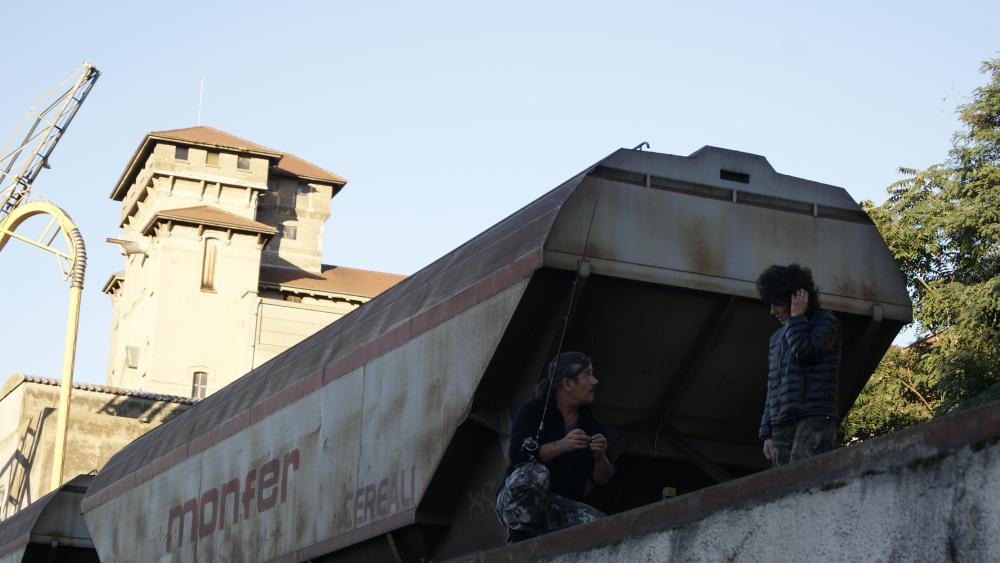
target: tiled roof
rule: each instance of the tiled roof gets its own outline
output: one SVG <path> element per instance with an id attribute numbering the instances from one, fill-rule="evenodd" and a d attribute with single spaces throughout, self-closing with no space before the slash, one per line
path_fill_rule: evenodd
<path id="1" fill-rule="evenodd" d="M 136 390 L 126 389 L 94 384 L 74 382 L 73 389 L 153 400 L 185 404 L 195 404 L 199 400 L 186 397 L 152 393 Z M 4 384 L 4 395 L 22 382 L 56 386 L 61 386 L 61 380 L 21 374 L 15 374 Z"/>
<path id="2" fill-rule="evenodd" d="M 143 229 L 144 234 L 158 220 L 162 219 L 185 223 L 221 227 L 272 235 L 276 233 L 276 229 L 268 225 L 233 214 L 211 206 L 203 205 L 191 207 L 165 210 L 158 211 Z"/>
<path id="3" fill-rule="evenodd" d="M 199 126 L 195 127 L 151 132 L 150 137 L 184 141 L 194 144 L 244 151 L 256 152 L 279 159 L 275 167 L 279 171 L 296 176 L 340 184 L 346 184 L 346 179 L 291 154 L 275 150 L 211 127 Z"/>
<path id="4" fill-rule="evenodd" d="M 193 127 L 149 132 L 150 137 L 178 140 L 196 144 L 238 150 L 255 152 L 270 156 L 280 157 L 282 153 L 278 151 L 214 128 L 205 126 Z"/>
<path id="5" fill-rule="evenodd" d="M 264 285 L 272 285 L 368 297 L 374 297 L 405 279 L 402 275 L 331 265 L 322 265 L 322 273 L 316 274 L 299 270 L 277 267 L 261 267 L 260 283 Z"/>

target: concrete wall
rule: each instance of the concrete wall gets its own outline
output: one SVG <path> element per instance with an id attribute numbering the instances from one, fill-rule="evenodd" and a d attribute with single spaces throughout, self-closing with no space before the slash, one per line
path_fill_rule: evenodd
<path id="1" fill-rule="evenodd" d="M 122 201 L 123 237 L 143 243 L 147 253 L 125 256 L 124 282 L 108 291 L 113 303 L 113 324 L 106 381 L 108 385 L 179 396 L 191 396 L 194 372 L 208 373 L 207 394 L 212 393 L 358 306 L 334 299 L 304 298 L 298 306 L 282 306 L 257 295 L 261 263 L 321 273 L 322 238 L 334 186 L 271 174 L 269 159 L 250 155 L 248 171 L 237 168 L 237 153 L 192 147 L 179 160 L 176 144 L 157 142 Z M 256 235 L 180 225 L 159 228 L 149 237 L 141 232 L 157 211 L 205 205 L 283 229 L 263 248 Z M 219 238 L 215 291 L 202 290 L 201 280 L 206 238 Z"/>
<path id="2" fill-rule="evenodd" d="M 265 191 L 270 162 L 265 157 L 251 156 L 249 170 L 238 169 L 236 153 L 214 151 L 218 156 L 217 164 L 208 164 L 209 150 L 189 147 L 185 161 L 176 158 L 176 145 L 157 142 L 122 203 L 122 218 L 128 222 L 123 230 L 128 239 L 143 241 L 149 255 L 133 254 L 126 256 L 123 287 L 111 293 L 114 312 L 107 380 L 108 385 L 190 397 L 193 372 L 207 372 L 209 394 L 250 370 L 251 364 L 246 349 L 251 346 L 255 327 L 246 323 L 253 318 L 262 247 L 255 236 L 208 228 L 203 231 L 183 225 L 144 238 L 140 231 L 158 210 L 209 205 L 251 220 L 255 218 L 259 192 Z M 200 286 L 206 237 L 219 239 L 215 291 L 206 293 Z M 131 356 L 139 361 L 128 362 L 128 348 L 138 353 Z"/>
<path id="3" fill-rule="evenodd" d="M 321 269 L 323 234 L 324 225 L 330 214 L 330 204 L 334 189 L 331 185 L 312 182 L 305 182 L 291 177 L 273 176 L 269 179 L 267 195 L 259 200 L 256 220 L 275 227 L 282 226 L 288 233 L 288 227 L 294 227 L 296 232 L 294 239 L 280 231 L 265 248 L 263 260 L 265 264 L 284 266 L 292 265 L 310 272 L 319 273 Z"/>
<path id="4" fill-rule="evenodd" d="M 10 377 L 0 393 L 0 461 L 0 520 L 8 517 L 49 492 L 56 430 L 59 386 L 33 382 L 19 375 Z M 79 474 L 96 473 L 110 457 L 131 441 L 185 410 L 188 404 L 74 388 L 71 403 L 64 471 L 66 481 Z"/>
<path id="5" fill-rule="evenodd" d="M 25 411 L 23 403 L 26 386 L 20 386 L 5 392 L 0 402 L 0 457 L 3 463 L 0 467 L 0 519 L 5 519 L 45 494 L 32 488 L 31 476 L 40 455 L 51 457 L 52 444 L 46 452 L 38 453 L 39 447 L 34 439 L 41 422 L 49 422 L 52 427 L 55 423 L 52 415 L 46 412 L 34 412 L 22 415 Z M 49 442 L 54 445 L 54 439 L 50 438 Z"/>
<path id="6" fill-rule="evenodd" d="M 277 299 L 261 298 L 257 300 L 257 314 L 256 329 L 252 350 L 252 368 L 256 368 L 321 329 L 358 307 L 346 301 L 335 302 L 330 300 L 320 300 L 306 297 L 301 304 Z"/>
<path id="7" fill-rule="evenodd" d="M 465 558 L 469 561 L 735 561 L 758 562 L 793 561 L 997 561 L 1000 543 L 1000 402 L 989 406 L 842 449 L 778 469 L 770 470 L 663 502 L 611 516 L 597 522 Z"/>
<path id="8" fill-rule="evenodd" d="M 108 380 L 111 385 L 179 396 L 191 396 L 192 374 L 197 371 L 208 373 L 208 393 L 214 392 L 251 369 L 244 355 L 254 331 L 253 317 L 259 274 L 261 248 L 256 236 L 233 232 L 230 239 L 225 231 L 209 228 L 200 233 L 196 227 L 179 225 L 151 240 L 149 258 L 138 255 L 129 256 L 123 295 L 118 298 L 112 341 L 116 347 L 112 352 Z M 205 245 L 208 238 L 218 239 L 215 282 L 213 290 L 201 289 Z M 138 351 L 138 362 L 132 368 L 126 358 L 129 346 Z"/>
<path id="9" fill-rule="evenodd" d="M 264 157 L 250 156 L 250 170 L 237 168 L 237 153 L 189 147 L 186 161 L 175 158 L 177 145 L 162 142 L 156 144 L 122 203 L 122 220 L 128 223 L 126 231 L 134 237 L 140 236 L 134 229 L 143 227 L 156 212 L 167 209 L 209 205 L 240 216 L 281 228 L 295 227 L 295 238 L 278 233 L 268 246 L 264 261 L 270 264 L 288 267 L 292 266 L 316 273 L 321 271 L 322 243 L 324 225 L 330 214 L 330 201 L 334 194 L 332 185 L 270 174 L 269 161 Z M 208 164 L 207 156 L 213 153 L 218 154 L 218 165 Z"/>
<path id="10" fill-rule="evenodd" d="M 1000 515 L 996 492 L 1000 486 L 1000 448 L 995 446 L 976 453 L 966 450 L 925 466 L 839 482 L 791 494 L 770 503 L 721 511 L 707 518 L 671 529 L 645 535 L 615 546 L 552 557 L 549 561 L 579 561 L 581 556 L 590 561 L 637 561 L 641 560 L 726 561 L 991 561 L 1000 553 Z"/>
<path id="11" fill-rule="evenodd" d="M 237 169 L 237 154 L 218 150 L 218 166 L 209 165 L 205 160 L 209 151 L 192 147 L 188 150 L 187 160 L 175 159 L 177 145 L 160 142 L 156 144 L 133 183 L 129 188 L 122 202 L 121 215 L 122 222 L 128 225 L 127 231 L 132 231 L 143 226 L 158 210 L 207 205 L 211 205 L 249 219 L 254 219 L 258 193 L 266 190 L 269 165 L 268 159 L 260 156 L 250 156 L 250 170 Z"/>

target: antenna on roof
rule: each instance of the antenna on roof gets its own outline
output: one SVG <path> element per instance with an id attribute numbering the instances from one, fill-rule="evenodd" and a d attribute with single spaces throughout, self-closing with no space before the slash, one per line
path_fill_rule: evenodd
<path id="1" fill-rule="evenodd" d="M 204 78 L 202 77 L 200 82 L 199 95 L 198 108 L 196 124 L 198 126 L 202 125 L 201 124 L 202 105 L 204 84 Z"/>
<path id="2" fill-rule="evenodd" d="M 650 144 L 648 142 L 644 141 L 632 149 L 635 150 L 642 151 L 644 146 L 646 149 L 650 148 Z"/>

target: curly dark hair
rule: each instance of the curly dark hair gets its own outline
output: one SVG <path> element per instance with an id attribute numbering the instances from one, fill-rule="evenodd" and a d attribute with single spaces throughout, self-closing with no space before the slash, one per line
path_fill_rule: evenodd
<path id="1" fill-rule="evenodd" d="M 573 351 L 559 353 L 547 366 L 536 385 L 535 390 L 535 397 L 543 397 L 549 394 L 549 376 L 553 369 L 552 384 L 554 389 L 564 379 L 568 379 L 575 378 L 589 366 L 592 362 L 590 358 L 584 353 Z"/>
<path id="2" fill-rule="evenodd" d="M 790 304 L 792 294 L 799 289 L 805 289 L 809 294 L 809 301 L 807 313 L 811 313 L 819 309 L 819 298 L 818 289 L 815 285 L 810 269 L 794 263 L 786 266 L 773 265 L 765 270 L 755 282 L 761 299 L 768 304 L 786 305 Z"/>

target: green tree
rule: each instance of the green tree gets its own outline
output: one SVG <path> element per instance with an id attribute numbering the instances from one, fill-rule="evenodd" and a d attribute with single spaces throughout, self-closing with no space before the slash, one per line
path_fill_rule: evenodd
<path id="1" fill-rule="evenodd" d="M 868 201 L 861 203 L 879 229 L 905 275 L 913 304 L 919 342 L 904 350 L 890 349 L 840 429 L 846 440 L 864 438 L 895 430 L 941 415 L 1000 399 L 1000 58 L 985 61 L 980 69 L 990 82 L 974 91 L 970 101 L 958 109 L 963 129 L 954 135 L 948 161 L 923 170 L 899 169 L 904 178 L 888 187 L 889 198 L 880 206 Z"/>
<path id="2" fill-rule="evenodd" d="M 911 426 L 932 419 L 940 402 L 940 398 L 936 388 L 937 381 L 919 363 L 926 355 L 915 352 L 914 348 L 903 348 L 892 346 L 874 372 L 840 427 L 845 441 L 862 440 Z"/>

